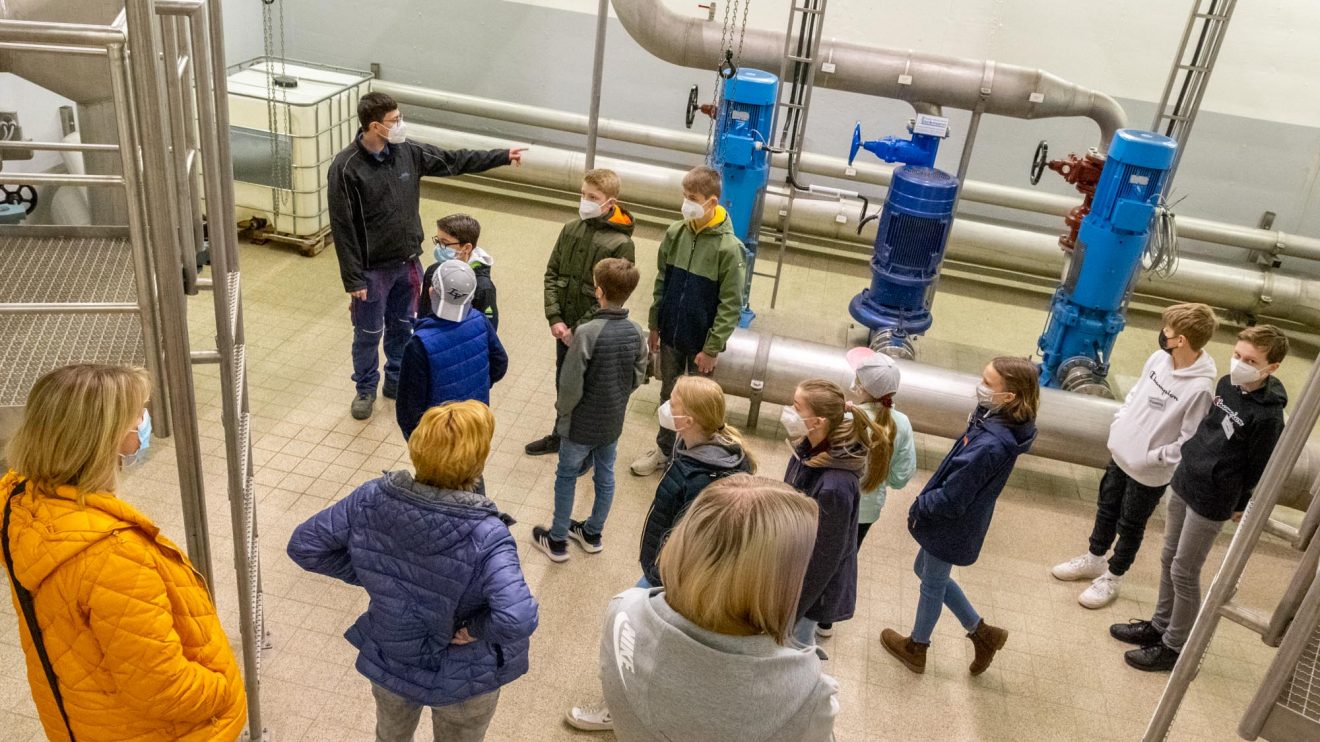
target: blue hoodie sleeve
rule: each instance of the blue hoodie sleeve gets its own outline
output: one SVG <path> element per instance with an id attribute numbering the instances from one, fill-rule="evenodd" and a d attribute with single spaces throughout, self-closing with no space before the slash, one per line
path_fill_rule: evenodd
<path id="1" fill-rule="evenodd" d="M 352 520 L 360 498 L 361 487 L 327 509 L 316 514 L 296 528 L 292 534 L 287 549 L 290 559 L 305 570 L 332 577 L 353 585 L 362 585 L 354 569 L 348 549 Z"/>
<path id="2" fill-rule="evenodd" d="M 984 483 L 1002 467 L 1008 457 L 1005 446 L 992 434 L 983 432 L 953 455 L 947 466 L 948 474 L 939 482 L 929 486 L 918 495 L 913 506 L 919 518 L 955 519 L 962 516 Z"/>
<path id="3" fill-rule="evenodd" d="M 490 382 L 492 386 L 504 378 L 508 369 L 508 355 L 500 340 L 494 327 L 486 317 L 488 324 L 488 345 L 490 376 Z"/>
<path id="4" fill-rule="evenodd" d="M 468 626 L 469 632 L 474 638 L 489 642 L 505 644 L 528 639 L 538 626 L 538 607 L 525 581 L 518 558 L 516 544 L 506 527 L 491 528 L 480 547 L 485 556 L 480 573 L 481 592 L 487 603 L 487 608 L 473 617 Z"/>
<path id="5" fill-rule="evenodd" d="M 415 336 L 408 340 L 402 359 L 396 401 L 396 419 L 401 429 L 404 439 L 408 439 L 427 409 L 430 396 L 430 362 L 419 338 Z"/>

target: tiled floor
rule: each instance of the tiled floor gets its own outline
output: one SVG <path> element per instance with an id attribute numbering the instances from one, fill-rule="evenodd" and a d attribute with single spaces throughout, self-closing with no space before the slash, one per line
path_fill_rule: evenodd
<path id="1" fill-rule="evenodd" d="M 921 472 L 905 490 L 896 492 L 861 553 L 858 614 L 825 643 L 843 691 L 838 740 L 1138 740 L 1167 678 L 1130 671 L 1105 629 L 1110 623 L 1150 615 L 1155 597 L 1161 513 L 1150 524 L 1147 542 L 1114 607 L 1092 613 L 1075 604 L 1081 585 L 1058 583 L 1047 575 L 1048 566 L 1085 548 L 1098 471 L 1034 458 L 1022 459 L 1002 499 L 980 563 L 955 573 L 980 611 L 1013 634 L 989 672 L 976 679 L 966 675 L 971 646 L 948 616 L 937 629 L 926 676 L 913 676 L 887 657 L 877 641 L 882 626 L 909 629 L 918 592 L 911 565 L 916 549 L 903 524 L 907 507 L 949 442 L 919 435 Z M 375 716 L 367 682 L 352 669 L 354 654 L 340 635 L 366 603 L 363 592 L 296 569 L 283 554 L 291 528 L 381 471 L 408 463 L 388 401 L 368 423 L 350 419 L 349 320 L 332 252 L 310 260 L 276 246 L 248 246 L 243 256 L 266 612 L 271 639 L 260 671 L 264 723 L 275 741 L 370 739 Z M 619 488 L 600 557 L 576 551 L 567 565 L 554 565 L 526 545 L 531 526 L 549 519 L 554 457 L 524 457 L 522 445 L 548 431 L 554 394 L 552 341 L 542 318 L 540 276 L 559 223 L 571 214 L 571 205 L 536 205 L 438 185 L 423 206 L 424 223 L 453 210 L 470 211 L 484 224 L 483 246 L 495 255 L 504 342 L 511 355 L 510 375 L 493 392 L 499 427 L 486 472 L 491 497 L 516 517 L 527 579 L 541 603 L 541 625 L 532 642 L 531 672 L 505 689 L 488 740 L 612 739 L 612 735 L 575 733 L 560 721 L 568 705 L 598 695 L 596 660 L 601 613 L 609 597 L 633 583 L 639 528 L 659 477 L 632 478 L 625 465 L 652 442 L 658 385 L 653 382 L 636 393 L 620 448 Z M 948 275 L 943 281 L 933 330 L 922 344 L 923 360 L 974 371 L 997 352 L 1029 353 L 1043 324 L 1046 296 L 1016 294 Z M 807 336 L 843 345 L 849 332 L 845 303 L 866 281 L 862 263 L 793 255 L 775 311 L 767 307 L 768 284 L 756 283 L 757 330 Z M 1273 654 L 1245 629 L 1223 625 L 1173 731 L 1175 739 L 1231 740 L 1236 721 Z M 215 367 L 200 367 L 198 384 L 216 595 L 232 637 L 238 634 L 232 551 Z M 42 739 L 26 687 L 11 604 L 0 600 L 0 737 L 9 740 Z M 183 537 L 172 448 L 164 439 L 147 463 L 127 477 L 122 494 L 154 516 L 179 541 Z M 1292 554 L 1276 541 L 1261 546 L 1240 592 L 1247 604 L 1271 607 L 1286 577 Z M 1121 387 L 1154 347 L 1155 319 L 1139 314 L 1119 342 L 1116 365 Z M 786 458 L 774 406 L 766 406 L 760 433 L 750 442 L 766 474 L 780 475 Z M 658 228 L 645 223 L 637 238 L 644 288 L 653 275 Z M 192 317 L 196 348 L 211 338 L 209 296 L 195 298 Z M 1210 350 L 1225 365 L 1231 333 L 1223 332 Z M 1293 362 L 1284 379 L 1297 390 L 1306 364 Z M 589 509 L 588 480 L 582 480 L 578 510 Z M 650 292 L 642 290 L 629 305 L 644 312 Z M 1215 565 L 1228 542 L 1225 535 L 1210 558 Z M 738 423 L 746 403 L 732 401 Z"/>

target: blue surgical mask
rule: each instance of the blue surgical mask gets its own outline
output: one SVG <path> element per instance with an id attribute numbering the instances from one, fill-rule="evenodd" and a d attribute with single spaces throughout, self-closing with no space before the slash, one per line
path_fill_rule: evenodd
<path id="1" fill-rule="evenodd" d="M 442 263 L 451 260 L 458 259 L 456 251 L 451 247 L 447 245 L 436 245 L 434 249 L 433 254 L 437 263 Z"/>
<path id="2" fill-rule="evenodd" d="M 121 461 L 124 467 L 129 467 L 141 463 L 146 452 L 149 448 L 152 429 L 152 422 L 149 410 L 144 410 L 142 420 L 139 424 L 137 429 L 139 444 L 138 450 L 131 454 L 121 455 Z"/>

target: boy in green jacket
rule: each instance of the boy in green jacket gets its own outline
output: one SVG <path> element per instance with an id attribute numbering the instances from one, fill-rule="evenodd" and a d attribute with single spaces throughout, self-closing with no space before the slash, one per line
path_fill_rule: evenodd
<path id="1" fill-rule="evenodd" d="M 689 373 L 710 374 L 739 320 L 745 272 L 744 246 L 734 233 L 728 213 L 719 203 L 722 181 L 718 172 L 702 165 L 689 171 L 683 178 L 682 219 L 669 227 L 659 247 L 657 274 L 649 320 L 651 351 L 660 351 L 661 402 L 667 402 L 677 377 Z M 633 475 L 649 476 L 670 458 L 675 440 L 674 432 L 661 427 L 656 439 L 657 447 L 631 463 Z"/>
<path id="2" fill-rule="evenodd" d="M 620 177 L 610 169 L 594 169 L 585 173 L 580 191 L 579 218 L 571 220 L 562 228 L 549 259 L 544 277 L 545 314 L 556 343 L 556 390 L 575 327 L 593 317 L 598 308 L 592 270 L 604 258 L 622 258 L 635 263 L 635 248 L 632 238 L 634 223 L 630 214 L 619 205 Z M 559 452 L 560 437 L 553 427 L 551 433 L 526 445 L 524 453 L 534 456 Z"/>

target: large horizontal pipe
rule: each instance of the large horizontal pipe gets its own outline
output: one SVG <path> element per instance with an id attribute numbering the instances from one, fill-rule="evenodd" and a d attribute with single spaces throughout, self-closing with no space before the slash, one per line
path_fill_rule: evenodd
<path id="1" fill-rule="evenodd" d="M 1173 278 L 1166 280 L 1144 275 L 1138 285 L 1139 294 L 1177 301 L 1201 301 L 1218 307 L 1304 323 L 1311 327 L 1320 327 L 1320 285 L 1314 280 L 1284 275 L 1249 266 L 1230 266 L 1183 257 Z M 1064 259 L 1054 236 L 959 218 L 952 229 L 948 255 L 958 261 L 1053 279 L 1061 277 Z M 585 160 L 581 153 L 539 145 L 525 152 L 522 167 L 493 170 L 487 175 L 507 181 L 570 192 L 578 190 Z M 850 202 L 798 198 L 793 205 L 793 231 L 797 233 L 869 245 L 875 240 L 875 222 L 857 236 L 858 206 Z M 682 172 L 677 169 L 598 156 L 596 166 L 614 169 L 624 178 L 628 202 L 677 210 Z M 415 139 L 444 147 L 484 149 L 507 146 L 507 142 L 474 134 L 418 125 L 409 128 Z M 764 215 L 764 226 L 776 226 L 784 197 L 768 193 Z"/>
<path id="2" fill-rule="evenodd" d="M 758 393 L 760 401 L 791 405 L 796 384 L 807 378 L 824 378 L 847 388 L 855 376 L 847 363 L 844 349 L 806 341 L 740 330 L 734 332 L 713 373 L 726 393 L 746 398 Z M 1109 426 L 1120 402 L 1052 389 L 1043 389 L 1037 422 L 1038 433 L 1031 455 L 1102 469 L 1109 461 L 1107 445 Z M 908 415 L 916 431 L 946 438 L 955 438 L 964 431 L 968 415 L 975 406 L 975 389 L 980 377 L 914 362 L 899 360 L 902 382 L 896 405 Z M 1278 503 L 1304 511 L 1310 503 L 1310 485 L 1320 474 L 1320 442 L 1310 441 L 1289 480 Z"/>
<path id="3" fill-rule="evenodd" d="M 816 86 L 923 104 L 970 110 L 980 108 L 986 113 L 1026 119 L 1056 117 L 1088 117 L 1100 128 L 1099 151 L 1105 152 L 1115 131 L 1126 125 L 1126 113 L 1112 97 L 1066 81 L 1046 71 L 1007 64 L 827 40 L 820 43 L 814 79 Z M 712 71 L 724 60 L 723 26 L 700 18 L 679 16 L 657 0 L 613 0 L 614 9 L 625 30 L 648 52 L 672 64 Z M 759 29 L 738 30 L 739 64 L 774 71 L 784 62 L 785 34 Z M 820 67 L 826 61 L 833 65 L 828 72 Z"/>
<path id="4" fill-rule="evenodd" d="M 588 128 L 588 116 L 546 108 L 424 88 L 374 79 L 371 89 L 391 95 L 401 103 L 457 114 L 585 135 Z M 1179 215 L 1177 222 L 1180 237 L 1241 249 L 1311 260 L 1320 260 L 1320 239 L 1229 224 Z M 968 179 L 963 186 L 959 198 L 968 201 L 1064 217 L 1080 202 L 1079 198 Z M 666 128 L 603 118 L 599 120 L 599 136 L 616 141 L 705 156 L 707 143 L 704 136 Z M 844 159 L 812 153 L 803 153 L 799 160 L 799 170 L 809 174 L 887 187 L 891 183 L 894 164 L 857 162 L 850 167 Z M 786 167 L 786 155 L 773 155 L 772 164 L 777 167 Z"/>

